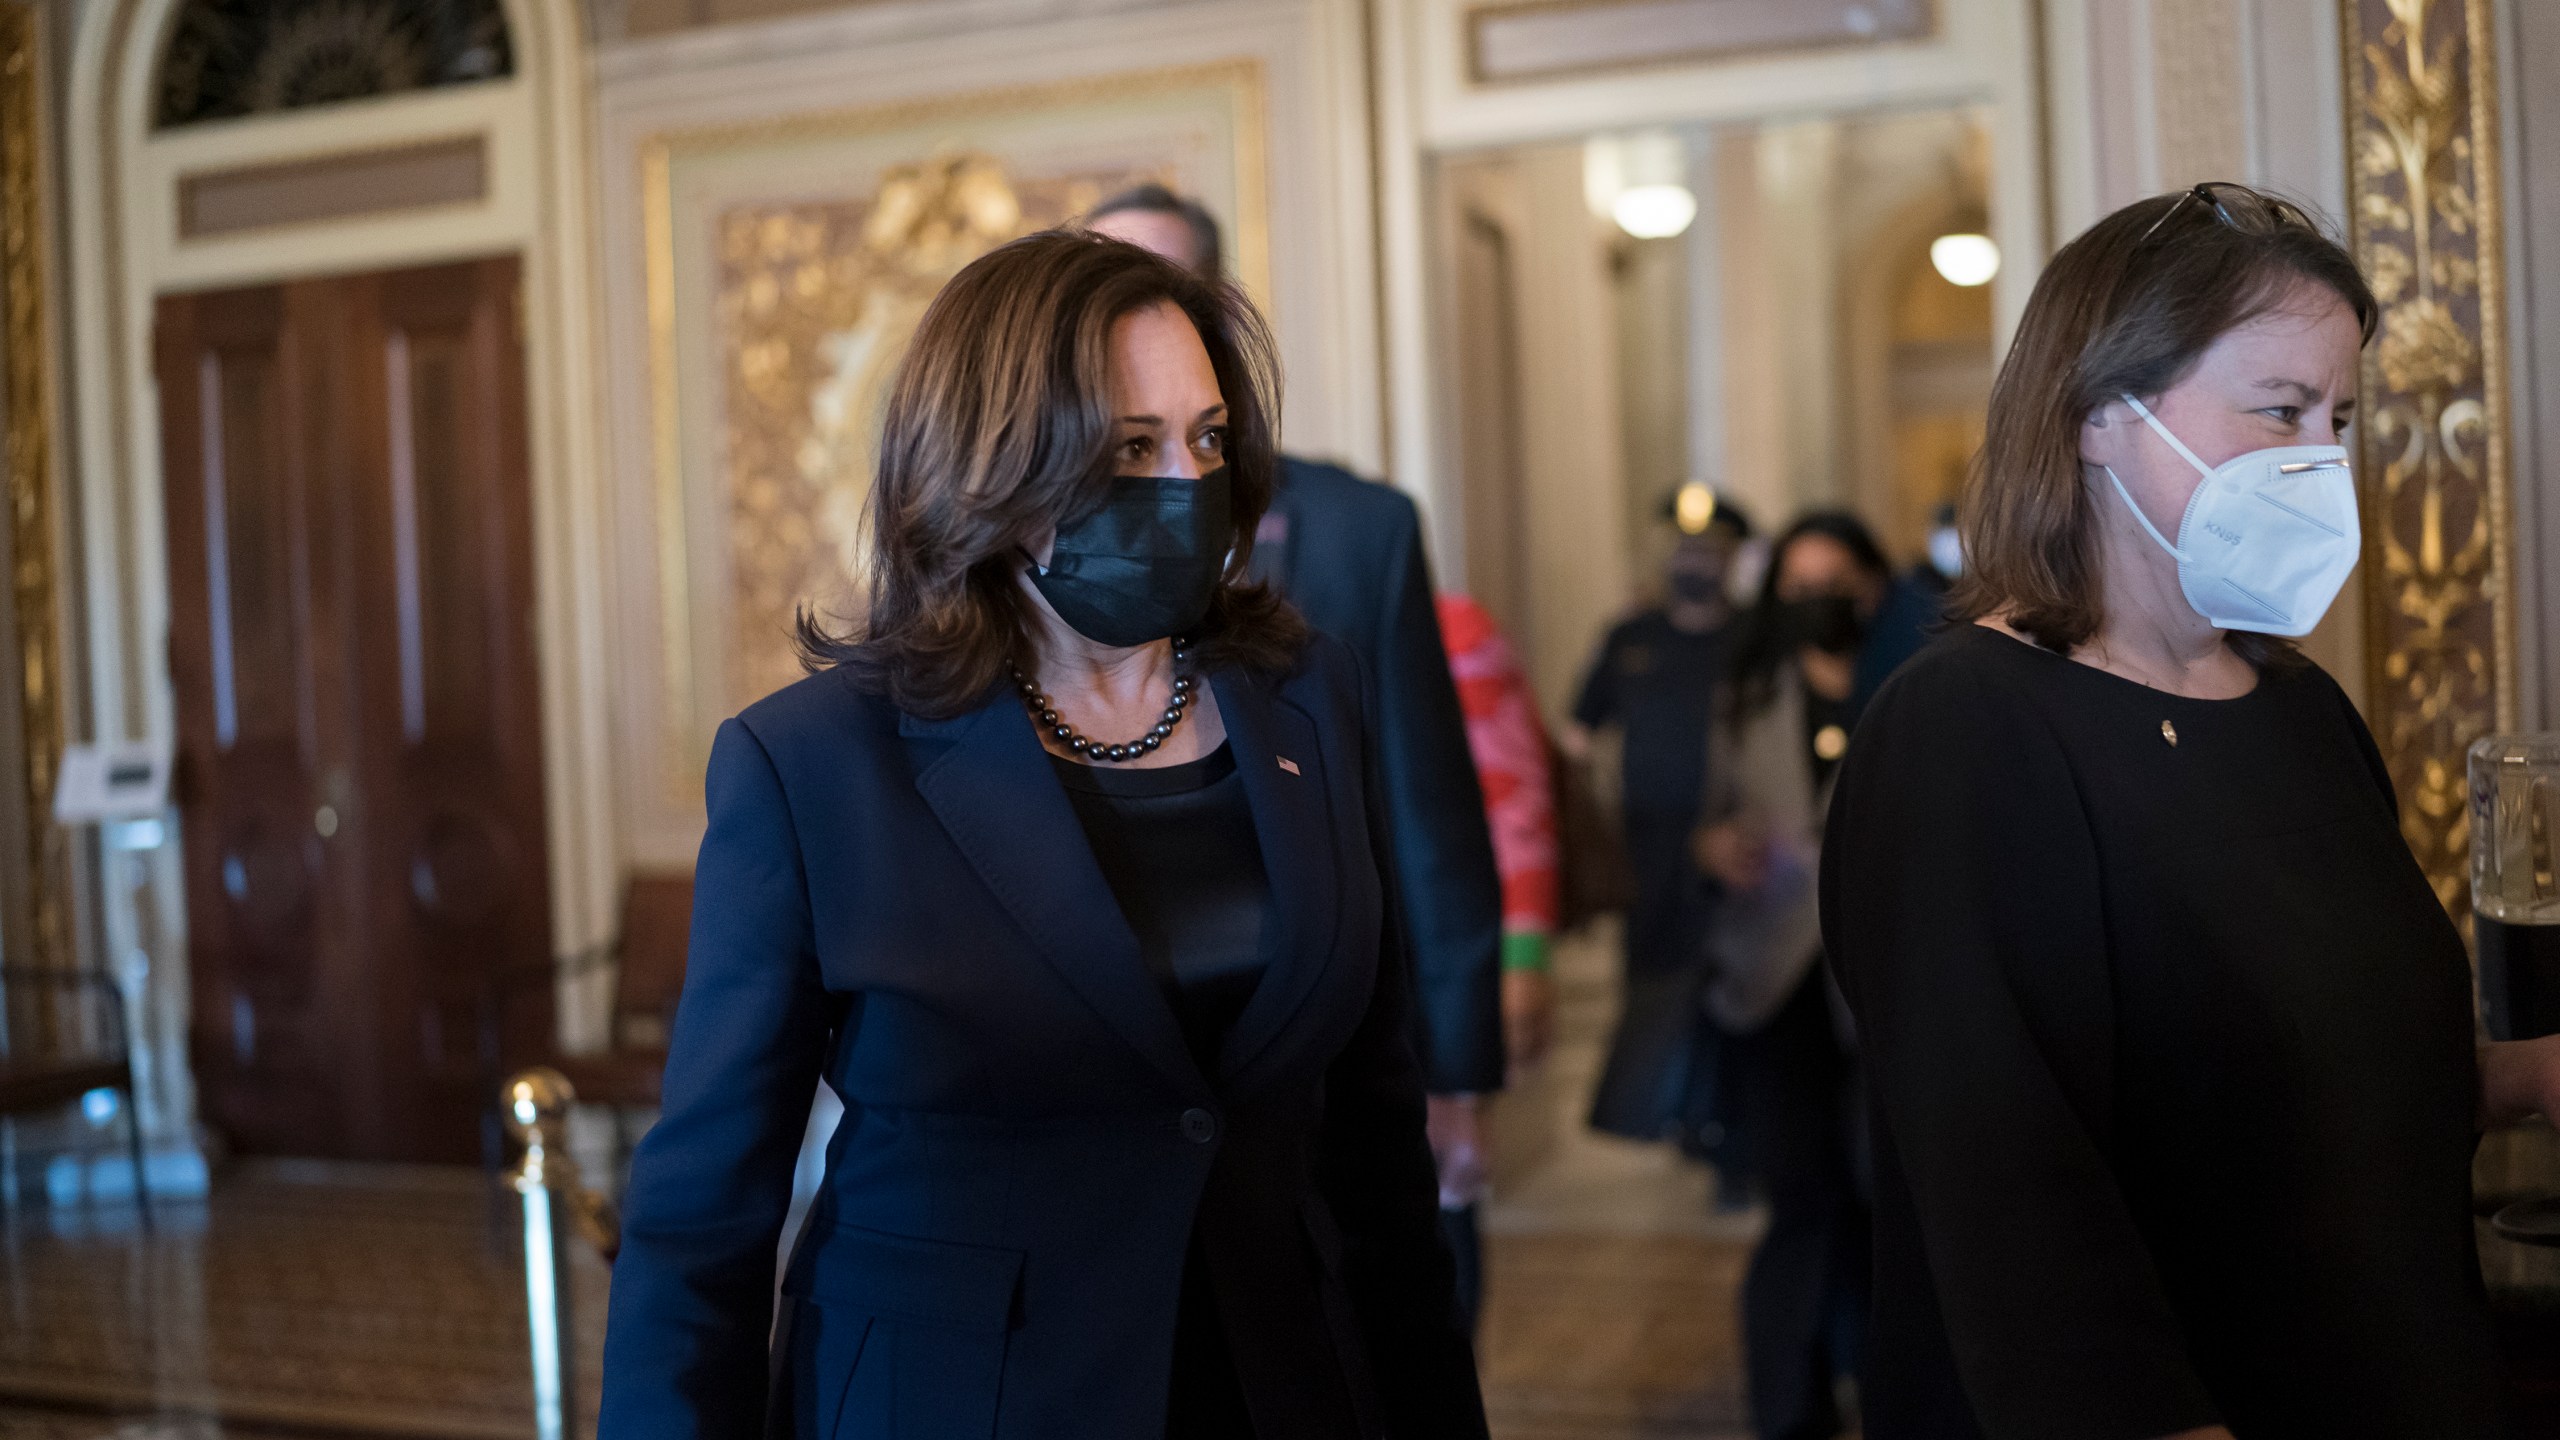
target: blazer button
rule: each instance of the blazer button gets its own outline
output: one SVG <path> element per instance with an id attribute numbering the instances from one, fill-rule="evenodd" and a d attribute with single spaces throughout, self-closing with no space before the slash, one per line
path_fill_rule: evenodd
<path id="1" fill-rule="evenodd" d="M 1194 1108 L 1185 1111 L 1180 1118 L 1180 1128 L 1185 1139 L 1195 1144 L 1205 1144 L 1216 1138 L 1218 1128 L 1215 1116 L 1206 1109 Z"/>

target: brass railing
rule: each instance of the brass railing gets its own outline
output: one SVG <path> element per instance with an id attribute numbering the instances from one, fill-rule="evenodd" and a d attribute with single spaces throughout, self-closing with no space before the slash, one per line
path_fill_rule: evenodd
<path id="1" fill-rule="evenodd" d="M 537 1440 L 576 1440 L 577 1426 L 569 1246 L 573 1238 L 594 1246 L 609 1264 L 619 1247 L 619 1220 L 611 1201 L 584 1185 L 566 1144 L 566 1118 L 576 1098 L 571 1084 L 555 1070 L 539 1066 L 515 1074 L 501 1089 L 499 1102 L 506 1127 L 518 1150 L 516 1162 L 503 1173 L 500 1182 L 520 1198 Z"/>

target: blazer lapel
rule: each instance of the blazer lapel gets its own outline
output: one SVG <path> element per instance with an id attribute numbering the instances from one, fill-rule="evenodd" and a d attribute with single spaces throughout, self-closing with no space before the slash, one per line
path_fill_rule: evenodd
<path id="1" fill-rule="evenodd" d="M 1248 799 L 1277 917 L 1271 964 L 1224 1045 L 1218 1069 L 1221 1081 L 1234 1077 L 1272 1043 L 1312 993 L 1333 953 L 1338 892 L 1326 756 L 1313 721 L 1252 677 L 1230 670 L 1214 674 L 1210 681 Z"/>
<path id="2" fill-rule="evenodd" d="M 1209 1090 L 1169 1006 L 1145 966 L 1137 941 L 1094 858 L 1080 823 L 1029 723 L 1010 691 L 1001 691 L 989 704 L 955 721 L 939 724 L 903 717 L 903 733 L 950 737 L 952 747 L 917 774 L 917 789 L 978 874 L 1047 959 L 1102 1018 L 1187 1094 L 1206 1098 Z"/>

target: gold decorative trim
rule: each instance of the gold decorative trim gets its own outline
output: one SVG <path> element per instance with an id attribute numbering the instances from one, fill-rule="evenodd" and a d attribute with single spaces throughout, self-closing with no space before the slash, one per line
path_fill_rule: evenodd
<path id="1" fill-rule="evenodd" d="M 2467 745 L 2481 734 L 2514 724 L 2517 715 L 2501 182 L 2493 0 L 2340 0 L 2347 78 L 2350 242 L 2383 307 L 2381 335 L 2364 359 L 2362 416 L 2356 440 L 2367 527 L 2368 690 L 2375 731 L 2402 802 L 2402 828 L 2442 902 L 2458 918 L 2468 917 Z"/>
<path id="2" fill-rule="evenodd" d="M 673 163 L 683 156 L 761 142 L 855 136 L 939 120 L 1068 106 L 1196 87 L 1226 89 L 1232 97 L 1236 198 L 1234 261 L 1237 279 L 1272 314 L 1268 242 L 1267 99 L 1263 64 L 1254 58 L 1214 62 L 716 124 L 653 134 L 640 145 L 643 237 L 663 694 L 661 764 L 670 799 L 689 804 L 697 794 L 709 738 L 699 730 L 692 621 L 693 614 L 678 371 Z"/>
<path id="3" fill-rule="evenodd" d="M 60 829 L 50 819 L 55 772 L 65 735 L 57 525 L 57 480 L 52 443 L 53 415 L 41 169 L 40 44 L 34 11 L 25 5 L 0 3 L 0 293 L 5 309 L 6 462 L 11 522 L 11 585 L 14 601 L 20 696 L 29 936 L 24 943 L 33 965 L 65 969 L 73 962 L 67 927 L 68 858 Z"/>

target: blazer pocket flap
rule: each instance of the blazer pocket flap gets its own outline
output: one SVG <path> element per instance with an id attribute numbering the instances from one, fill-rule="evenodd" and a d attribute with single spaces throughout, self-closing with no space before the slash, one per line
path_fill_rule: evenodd
<path id="1" fill-rule="evenodd" d="M 1024 1256 L 1020 1251 L 901 1236 L 840 1224 L 812 1242 L 812 1254 L 793 1263 L 782 1289 L 828 1307 L 840 1307 L 882 1318 L 1000 1331 L 1011 1324 Z"/>

